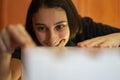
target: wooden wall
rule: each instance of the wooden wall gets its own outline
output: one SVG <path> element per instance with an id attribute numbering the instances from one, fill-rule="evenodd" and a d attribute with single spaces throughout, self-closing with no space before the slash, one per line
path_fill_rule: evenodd
<path id="1" fill-rule="evenodd" d="M 72 0 L 74 3 L 80 15 L 81 14 L 83 16 L 88 16 L 94 19 L 94 21 L 99 22 L 106 23 L 104 24 L 112 25 L 112 26 L 120 28 L 120 0 Z"/>
<path id="2" fill-rule="evenodd" d="M 93 21 L 100 22 L 114 26 L 120 28 L 120 0 L 72 0 L 74 3 L 80 15 L 81 14 L 83 16 L 89 16 L 95 20 Z M 8 25 L 9 24 L 20 23 L 24 24 L 25 22 L 27 10 L 29 5 L 31 1 L 32 0 L 0 0 L 0 28 L 2 28 Z"/>
<path id="3" fill-rule="evenodd" d="M 0 0 L 0 28 L 2 28 L 8 25 L 9 24 L 15 24 L 22 23 L 24 25 L 26 17 L 26 12 L 27 14 L 28 7 L 31 1 L 32 0 Z"/>

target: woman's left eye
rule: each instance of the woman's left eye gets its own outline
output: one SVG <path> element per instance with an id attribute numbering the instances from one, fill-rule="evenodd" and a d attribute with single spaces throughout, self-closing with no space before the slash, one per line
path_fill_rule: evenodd
<path id="1" fill-rule="evenodd" d="M 64 28 L 66 26 L 64 25 L 57 25 L 56 28 L 57 32 L 58 31 Z"/>

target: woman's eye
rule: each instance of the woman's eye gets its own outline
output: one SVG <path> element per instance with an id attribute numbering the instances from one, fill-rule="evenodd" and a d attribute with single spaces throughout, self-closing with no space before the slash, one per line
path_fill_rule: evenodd
<path id="1" fill-rule="evenodd" d="M 57 25 L 56 28 L 57 31 L 61 30 L 66 26 L 64 25 Z"/>
<path id="2" fill-rule="evenodd" d="M 46 31 L 47 30 L 46 27 L 43 27 L 39 26 L 38 25 L 37 30 L 42 31 Z"/>

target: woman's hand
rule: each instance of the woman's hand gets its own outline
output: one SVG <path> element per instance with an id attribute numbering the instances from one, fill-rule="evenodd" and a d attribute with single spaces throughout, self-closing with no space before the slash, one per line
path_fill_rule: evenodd
<path id="1" fill-rule="evenodd" d="M 19 47 L 26 48 L 30 47 L 35 46 L 35 44 L 32 40 L 31 38 L 25 30 L 23 26 L 21 25 L 10 25 L 4 29 L 0 31 L 0 49 L 1 53 L 12 53 L 13 52 L 15 48 L 19 46 Z"/>
<path id="2" fill-rule="evenodd" d="M 17 74 L 20 74 L 19 70 L 15 70 L 13 69 L 17 69 L 12 67 L 11 68 L 11 64 L 12 62 L 13 64 L 13 60 L 11 63 L 11 58 L 13 52 L 15 48 L 20 47 L 23 49 L 28 48 L 34 47 L 35 45 L 35 44 L 29 35 L 25 30 L 23 26 L 21 25 L 10 25 L 4 29 L 0 31 L 0 80 L 18 80 L 18 79 L 20 75 Z M 18 61 L 16 64 L 18 65 Z M 18 69 L 18 67 L 16 68 Z M 16 76 L 17 75 L 19 76 Z"/>
<path id="3" fill-rule="evenodd" d="M 114 48 L 115 46 L 115 48 L 120 46 L 120 33 L 113 33 L 108 35 L 107 35 L 94 38 L 87 40 L 86 40 L 82 42 L 78 42 L 77 45 L 79 47 L 84 47 L 82 48 L 88 47 L 92 47 L 105 48 L 105 47 L 110 48 Z"/>

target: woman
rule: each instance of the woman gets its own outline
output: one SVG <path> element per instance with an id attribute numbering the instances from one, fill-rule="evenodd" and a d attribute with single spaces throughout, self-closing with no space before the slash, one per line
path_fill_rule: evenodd
<path id="1" fill-rule="evenodd" d="M 91 19 L 87 18 L 84 18 L 84 19 L 80 17 L 72 3 L 71 0 L 67 0 L 57 1 L 55 0 L 51 1 L 47 0 L 43 0 L 39 1 L 40 0 L 34 0 L 31 5 L 28 12 L 27 20 L 26 25 L 26 29 L 32 37 L 36 43 L 36 44 L 40 44 L 38 40 L 39 36 L 38 35 L 36 39 L 36 36 L 37 32 L 34 28 L 39 26 L 41 28 L 45 28 L 48 26 L 46 25 L 51 26 L 48 24 L 42 25 L 35 25 L 35 21 L 32 21 L 33 15 L 34 14 L 37 12 L 38 12 L 39 8 L 44 7 L 48 9 L 61 8 L 64 10 L 65 10 L 65 14 L 62 14 L 65 15 L 65 17 L 61 17 L 64 18 L 66 17 L 66 19 L 61 19 L 61 21 L 66 21 L 66 25 L 62 24 L 59 24 L 55 26 L 61 28 L 67 25 L 70 30 L 69 39 L 69 41 L 67 45 L 66 43 L 62 46 L 70 46 L 77 45 L 76 43 L 89 39 L 94 37 L 101 36 L 115 32 L 120 32 L 120 30 L 119 29 L 111 28 L 110 26 L 99 24 L 101 23 L 94 23 Z M 93 40 L 94 44 L 94 45 L 91 43 L 84 43 L 86 44 L 81 43 L 81 46 L 79 43 L 78 46 L 86 47 L 89 46 L 89 47 L 91 46 L 93 47 L 97 45 L 100 47 L 107 47 L 112 47 L 112 45 L 110 46 L 111 43 L 110 42 L 108 46 L 107 44 L 104 44 L 104 40 L 99 42 L 98 41 L 99 40 L 101 39 L 99 39 L 98 38 L 97 42 L 96 44 Z M 52 22 L 55 18 L 50 19 L 50 16 L 54 17 L 53 16 L 53 15 L 55 16 L 52 11 L 52 9 L 50 14 L 50 10 L 47 11 L 42 13 L 37 13 L 37 15 L 34 15 L 34 19 L 35 17 L 39 18 L 38 17 L 41 19 L 44 18 L 45 20 L 45 17 L 49 18 L 48 22 Z M 62 15 L 61 13 L 58 12 L 59 17 L 63 16 Z M 45 44 L 45 45 L 41 43 L 42 45 L 47 46 L 52 45 L 48 44 L 49 45 Z M 38 20 L 38 24 L 42 22 Z M 43 16 L 38 16 L 41 14 Z M 35 30 L 35 34 L 34 32 Z M 58 41 L 60 41 L 59 39 Z M 118 46 L 117 44 L 116 46 Z M 49 14 L 46 14 L 47 13 Z M 37 23 L 37 20 L 36 21 Z M 72 43 L 74 44 L 71 44 Z"/>
<path id="2" fill-rule="evenodd" d="M 19 47 L 22 49 L 29 48 L 36 46 L 36 45 L 41 46 L 61 47 L 69 46 L 88 47 L 114 47 L 118 47 L 120 44 L 120 29 L 118 29 L 105 25 L 98 23 L 93 22 L 90 18 L 81 18 L 78 14 L 71 0 L 33 0 L 31 3 L 27 16 L 26 25 L 26 30 L 20 25 L 10 25 L 6 28 L 1 31 L 0 34 L 0 48 L 1 52 L 0 57 L 1 64 L 0 66 L 2 66 L 0 69 L 0 80 L 16 80 L 20 79 L 21 73 L 20 67 L 21 63 L 18 59 L 13 59 L 13 57 L 11 61 L 11 57 L 14 50 Z M 14 52 L 13 56 L 15 58 L 20 57 L 20 50 L 18 49 Z M 17 66 L 12 66 L 15 65 Z"/>

